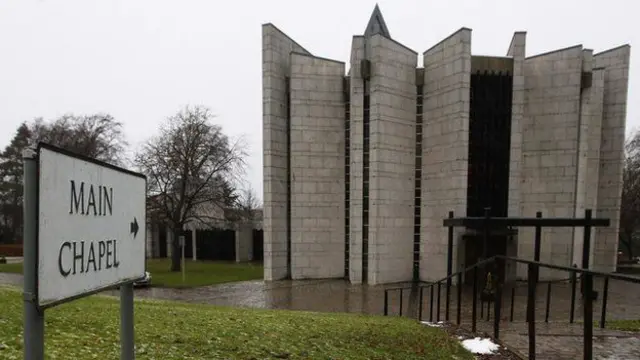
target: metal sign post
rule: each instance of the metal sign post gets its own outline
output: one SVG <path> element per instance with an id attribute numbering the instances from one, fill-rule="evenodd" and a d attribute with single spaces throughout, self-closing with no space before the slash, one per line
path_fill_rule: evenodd
<path id="1" fill-rule="evenodd" d="M 121 353 L 121 360 L 131 360 L 135 359 L 134 346 L 134 306 L 133 302 L 134 298 L 133 287 L 133 283 L 122 284 L 120 288 L 120 318 L 121 322 L 120 331 Z"/>
<path id="2" fill-rule="evenodd" d="M 24 263 L 23 271 L 24 275 L 23 286 L 24 312 L 24 360 L 44 360 L 44 312 L 37 307 L 37 292 L 38 288 L 37 277 L 37 261 L 38 255 L 37 251 L 38 203 L 38 170 L 37 155 L 35 151 L 28 149 L 23 152 L 24 200 L 23 212 L 24 216 L 23 242 L 24 246 Z"/>
<path id="3" fill-rule="evenodd" d="M 121 360 L 134 360 L 133 282 L 145 276 L 146 184 L 145 176 L 45 144 L 39 143 L 36 151 L 30 149 L 23 151 L 24 175 L 24 283 L 23 288 L 24 310 L 24 360 L 44 360 L 44 319 L 45 309 L 120 286 Z"/>

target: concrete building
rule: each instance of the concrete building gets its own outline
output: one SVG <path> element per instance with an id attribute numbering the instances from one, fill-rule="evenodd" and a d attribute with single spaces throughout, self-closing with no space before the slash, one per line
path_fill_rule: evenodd
<path id="1" fill-rule="evenodd" d="M 493 216 L 533 216 L 541 210 L 544 217 L 582 217 L 586 208 L 594 209 L 596 216 L 610 218 L 613 226 L 593 232 L 592 268 L 611 271 L 616 267 L 618 221 L 622 179 L 623 151 L 630 48 L 626 45 L 598 53 L 578 45 L 526 58 L 526 32 L 515 32 L 504 56 L 475 56 L 471 54 L 471 30 L 463 27 L 420 55 L 392 38 L 377 5 L 363 35 L 353 36 L 350 63 L 315 56 L 270 23 L 262 26 L 263 52 L 264 244 L 265 280 L 347 277 L 353 283 L 377 284 L 415 280 L 431 281 L 446 275 L 447 230 L 441 224 L 451 210 L 458 216 L 482 216 L 486 206 Z M 543 232 L 542 261 L 562 265 L 581 264 L 581 229 L 561 228 Z M 533 259 L 533 232 L 522 228 L 516 235 L 496 235 L 487 250 L 488 255 L 499 253 Z M 473 264 L 484 250 L 473 229 L 461 229 L 454 234 L 454 269 Z M 527 276 L 523 269 L 507 268 L 508 277 Z M 567 276 L 542 271 L 543 279 Z"/>
<path id="2" fill-rule="evenodd" d="M 202 204 L 196 209 L 198 213 L 197 220 L 191 221 L 184 225 L 182 230 L 185 237 L 185 256 L 191 260 L 206 259 L 213 254 L 199 254 L 197 249 L 201 248 L 205 251 L 213 247 L 227 247 L 227 252 L 216 252 L 215 256 L 226 256 L 228 257 L 214 260 L 234 260 L 238 262 L 255 261 L 254 250 L 254 238 L 262 229 L 263 209 L 255 209 L 249 213 L 233 208 L 224 208 L 214 204 Z M 151 258 L 160 258 L 171 257 L 173 249 L 173 242 L 178 241 L 168 221 L 160 215 L 149 212 L 147 217 L 146 246 L 146 257 Z M 204 247 L 202 242 L 213 243 Z M 212 233 L 212 229 L 218 231 Z"/>

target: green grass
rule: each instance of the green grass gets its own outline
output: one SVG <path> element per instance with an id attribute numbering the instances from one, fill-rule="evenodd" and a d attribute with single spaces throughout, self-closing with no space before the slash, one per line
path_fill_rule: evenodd
<path id="1" fill-rule="evenodd" d="M 238 281 L 255 280 L 263 278 L 263 268 L 261 264 L 253 263 L 220 262 L 206 261 L 186 261 L 186 275 L 184 284 L 182 281 L 182 272 L 170 272 L 170 259 L 148 259 L 146 263 L 147 270 L 152 274 L 152 286 L 179 288 L 186 288 L 224 283 Z M 16 263 L 12 264 L 0 264 L 0 272 L 18 273 L 22 273 L 22 263 Z"/>
<path id="2" fill-rule="evenodd" d="M 23 274 L 22 263 L 11 263 L 9 264 L 0 264 L 0 272 L 11 273 L 18 273 Z"/>
<path id="3" fill-rule="evenodd" d="M 606 322 L 606 328 L 609 329 L 619 330 L 623 331 L 640 332 L 640 320 L 613 320 Z"/>
<path id="4" fill-rule="evenodd" d="M 262 264 L 250 263 L 219 262 L 197 261 L 186 261 L 185 272 L 186 272 L 185 283 L 182 282 L 182 272 L 170 272 L 170 259 L 149 259 L 146 264 L 147 270 L 151 273 L 153 286 L 172 287 L 193 287 L 210 285 L 230 282 L 263 279 L 263 268 Z"/>
<path id="5" fill-rule="evenodd" d="M 143 359 L 393 359 L 446 359 L 470 360 L 474 357 L 440 329 L 423 326 L 413 320 L 405 318 L 356 315 L 228 308 L 171 302 L 140 300 L 135 303 L 136 359 Z M 117 299 L 100 296 L 94 296 L 46 310 L 45 345 L 47 359 L 117 359 L 119 355 L 119 308 Z M 21 359 L 23 346 L 22 337 L 22 302 L 18 289 L 0 288 L 0 359 Z"/>

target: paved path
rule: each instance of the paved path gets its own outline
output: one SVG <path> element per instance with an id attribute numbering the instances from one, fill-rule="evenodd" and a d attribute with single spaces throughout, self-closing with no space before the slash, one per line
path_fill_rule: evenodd
<path id="1" fill-rule="evenodd" d="M 584 340 L 582 334 L 582 324 L 569 324 L 562 322 L 560 323 L 536 323 L 536 359 L 571 360 L 582 359 Z M 625 360 L 640 359 L 640 334 L 604 329 L 594 328 L 593 345 L 593 360 Z M 502 322 L 500 340 L 509 348 L 526 357 L 529 349 L 527 324 L 522 322 L 514 323 Z M 492 334 L 492 322 L 483 322 L 478 324 L 478 330 Z"/>
<path id="2" fill-rule="evenodd" d="M 6 285 L 21 286 L 23 282 L 23 277 L 21 274 L 1 273 L 0 274 L 0 285 Z"/>

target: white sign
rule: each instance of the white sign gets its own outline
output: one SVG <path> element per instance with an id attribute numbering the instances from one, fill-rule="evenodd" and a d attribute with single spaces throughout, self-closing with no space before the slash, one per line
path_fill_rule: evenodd
<path id="1" fill-rule="evenodd" d="M 116 285 L 141 278 L 145 276 L 146 182 L 145 176 L 64 151 L 45 144 L 40 144 L 38 149 L 39 157 L 38 283 L 37 298 L 39 306 L 49 306 L 95 292 Z"/>

